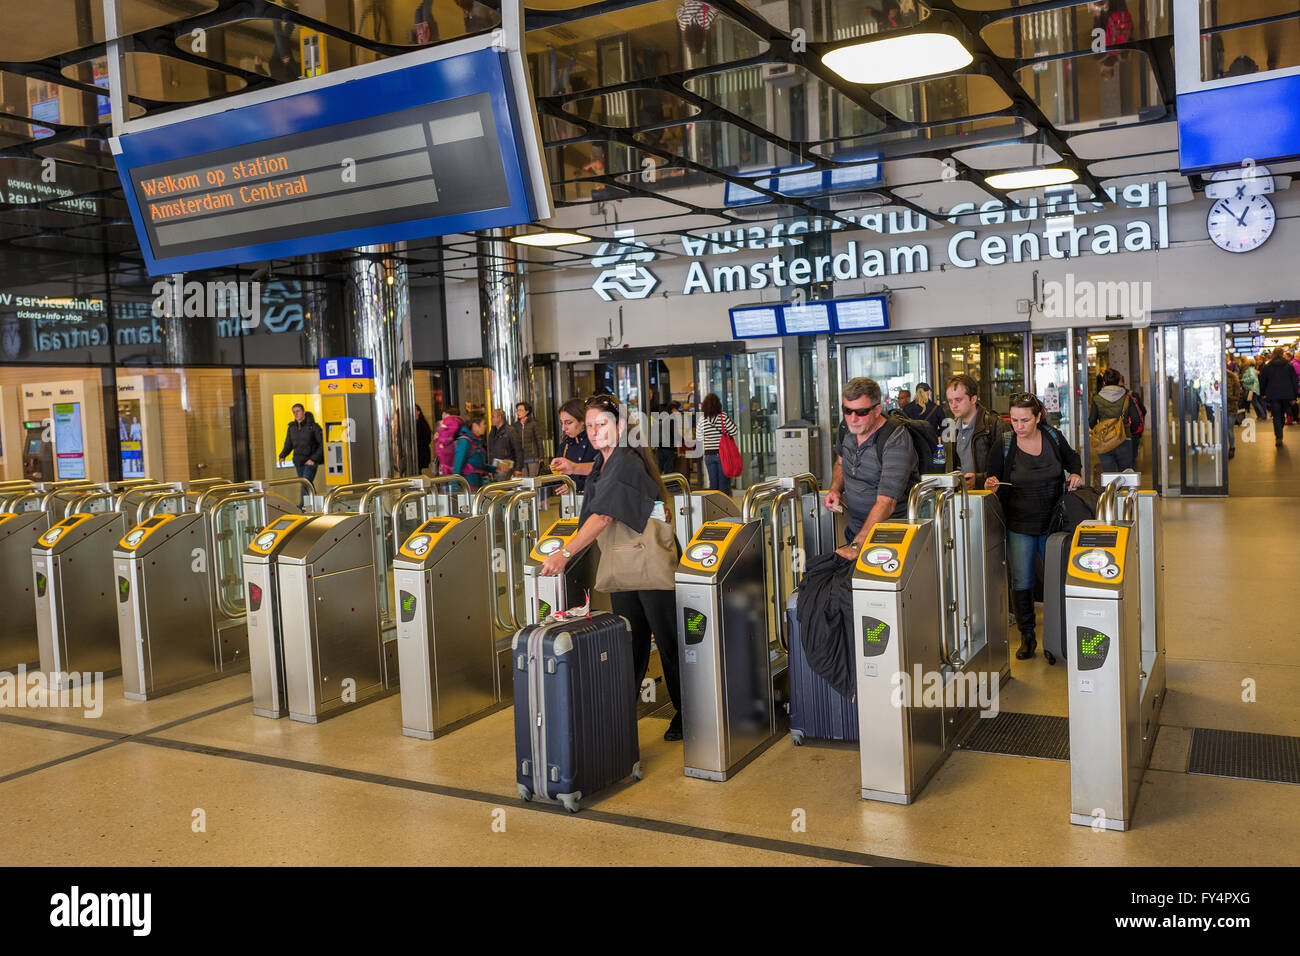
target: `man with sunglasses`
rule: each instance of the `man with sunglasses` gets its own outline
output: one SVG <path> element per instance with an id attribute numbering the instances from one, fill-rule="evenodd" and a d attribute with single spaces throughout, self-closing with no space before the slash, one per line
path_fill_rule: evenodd
<path id="1" fill-rule="evenodd" d="M 836 550 L 844 558 L 854 560 L 875 524 L 886 519 L 905 517 L 908 490 L 920 479 L 920 468 L 913 442 L 905 427 L 889 422 L 881 404 L 881 391 L 877 383 L 866 377 L 857 377 L 846 383 L 842 391 L 843 420 L 830 489 L 825 500 L 827 508 L 838 510 L 842 503 L 848 514 L 846 537 L 849 543 Z"/>

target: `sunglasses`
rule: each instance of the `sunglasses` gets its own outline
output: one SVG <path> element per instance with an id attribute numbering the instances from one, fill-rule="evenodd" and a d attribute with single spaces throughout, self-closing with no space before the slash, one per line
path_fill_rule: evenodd
<path id="1" fill-rule="evenodd" d="M 876 408 L 880 407 L 878 403 L 863 409 L 858 409 L 842 406 L 842 412 L 845 417 L 853 416 L 860 417 L 866 417 Z"/>

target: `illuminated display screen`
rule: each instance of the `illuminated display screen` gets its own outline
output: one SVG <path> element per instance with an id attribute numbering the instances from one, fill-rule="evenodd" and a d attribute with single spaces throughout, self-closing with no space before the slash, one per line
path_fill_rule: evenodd
<path id="1" fill-rule="evenodd" d="M 704 613 L 690 608 L 683 608 L 683 620 L 685 628 L 686 638 L 685 644 L 696 644 L 703 641 L 707 629 L 708 619 Z"/>
<path id="2" fill-rule="evenodd" d="M 802 305 L 791 305 L 783 306 L 781 311 L 784 333 L 792 335 L 822 333 L 829 333 L 831 329 L 831 315 L 830 306 L 825 303 L 809 303 Z"/>
<path id="3" fill-rule="evenodd" d="M 836 300 L 833 304 L 836 332 L 868 331 L 889 329 L 887 305 L 884 296 L 855 299 Z"/>
<path id="4" fill-rule="evenodd" d="M 778 319 L 778 311 L 776 307 L 733 309 L 729 310 L 734 338 L 761 337 L 774 337 L 780 335 Z"/>
<path id="5" fill-rule="evenodd" d="M 1079 670 L 1094 670 L 1102 667 L 1107 657 L 1111 641 L 1109 637 L 1103 633 L 1091 628 L 1079 626 L 1076 633 L 1078 653 L 1077 665 Z"/>
<path id="6" fill-rule="evenodd" d="M 1117 534 L 1113 532 L 1093 532 L 1081 531 L 1078 537 L 1077 546 L 1083 548 L 1115 548 L 1117 543 Z"/>
<path id="7" fill-rule="evenodd" d="M 906 536 L 906 529 L 898 528 L 877 528 L 872 531 L 871 543 L 876 544 L 899 544 L 903 542 Z"/>

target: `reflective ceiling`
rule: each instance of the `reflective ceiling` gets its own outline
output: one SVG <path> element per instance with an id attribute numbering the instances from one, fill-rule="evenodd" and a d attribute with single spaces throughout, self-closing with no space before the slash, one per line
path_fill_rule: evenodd
<path id="1" fill-rule="evenodd" d="M 984 183 L 990 173 L 1041 162 L 1063 163 L 1079 171 L 1081 194 L 1100 194 L 1111 181 L 1141 174 L 1187 187 L 1177 173 L 1170 0 L 722 0 L 706 4 L 696 0 L 526 0 L 526 47 L 557 210 L 553 225 L 579 229 L 598 241 L 557 250 L 517 250 L 537 270 L 589 260 L 618 228 L 630 227 L 665 254 L 681 251 L 680 238 L 818 216 L 841 228 L 859 228 L 852 218 L 876 210 L 940 216 L 958 202 L 1013 204 L 1031 194 L 1003 194 Z M 0 199 L 0 240 L 8 255 L 42 249 L 106 259 L 120 275 L 139 274 L 139 261 L 109 153 L 102 0 L 6 0 L 0 8 L 0 156 L 10 187 Z M 300 78 L 304 38 L 320 33 L 328 70 L 362 64 L 500 25 L 499 0 L 119 0 L 130 33 L 127 78 L 131 115 L 149 114 Z M 1300 13 L 1295 0 L 1238 0 L 1224 4 L 1200 58 L 1207 77 L 1300 63 Z M 848 42 L 935 31 L 957 37 L 974 59 L 954 73 L 871 87 L 847 82 L 822 64 L 822 54 Z M 448 239 L 446 259 L 428 252 L 437 242 L 409 243 L 412 276 L 472 275 L 474 236 Z M 41 185 L 42 159 L 58 159 L 58 183 Z M 881 181 L 863 178 L 878 167 Z"/>

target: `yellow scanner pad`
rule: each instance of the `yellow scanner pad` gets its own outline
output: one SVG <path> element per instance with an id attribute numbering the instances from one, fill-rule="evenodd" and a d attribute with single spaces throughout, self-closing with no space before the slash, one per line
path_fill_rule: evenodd
<path id="1" fill-rule="evenodd" d="M 721 559 L 743 525 L 735 522 L 707 521 L 697 530 L 683 553 L 679 566 L 683 569 L 711 573 Z"/>
<path id="2" fill-rule="evenodd" d="M 68 517 L 54 525 L 39 538 L 37 546 L 49 548 L 54 546 L 66 532 L 97 516 L 96 514 L 82 513 Z"/>
<path id="3" fill-rule="evenodd" d="M 1076 527 L 1071 545 L 1068 572 L 1071 578 L 1090 583 L 1117 585 L 1123 581 L 1125 556 L 1129 529 L 1124 527 L 1085 524 Z"/>
<path id="4" fill-rule="evenodd" d="M 119 548 L 125 551 L 133 551 L 140 547 L 149 537 L 157 529 L 168 522 L 173 520 L 178 516 L 170 514 L 159 514 L 151 517 L 140 523 L 128 531 L 126 535 L 119 541 Z"/>
<path id="5" fill-rule="evenodd" d="M 256 535 L 248 547 L 248 551 L 256 554 L 267 555 L 277 548 L 285 536 L 301 525 L 311 520 L 317 516 L 308 514 L 304 515 L 282 517 L 273 522 Z"/>
<path id="6" fill-rule="evenodd" d="M 556 520 L 537 542 L 530 553 L 531 559 L 540 563 L 544 562 L 549 556 L 563 549 L 576 534 L 579 528 L 579 520 L 572 518 Z"/>
<path id="7" fill-rule="evenodd" d="M 919 527 L 913 524 L 882 522 L 874 526 L 858 557 L 857 570 L 871 576 L 889 579 L 900 579 L 908 551 Z"/>
<path id="8" fill-rule="evenodd" d="M 403 556 L 417 561 L 423 559 L 436 544 L 438 540 L 462 520 L 457 517 L 438 517 L 430 519 L 419 526 L 406 540 L 399 549 L 399 553 Z"/>

